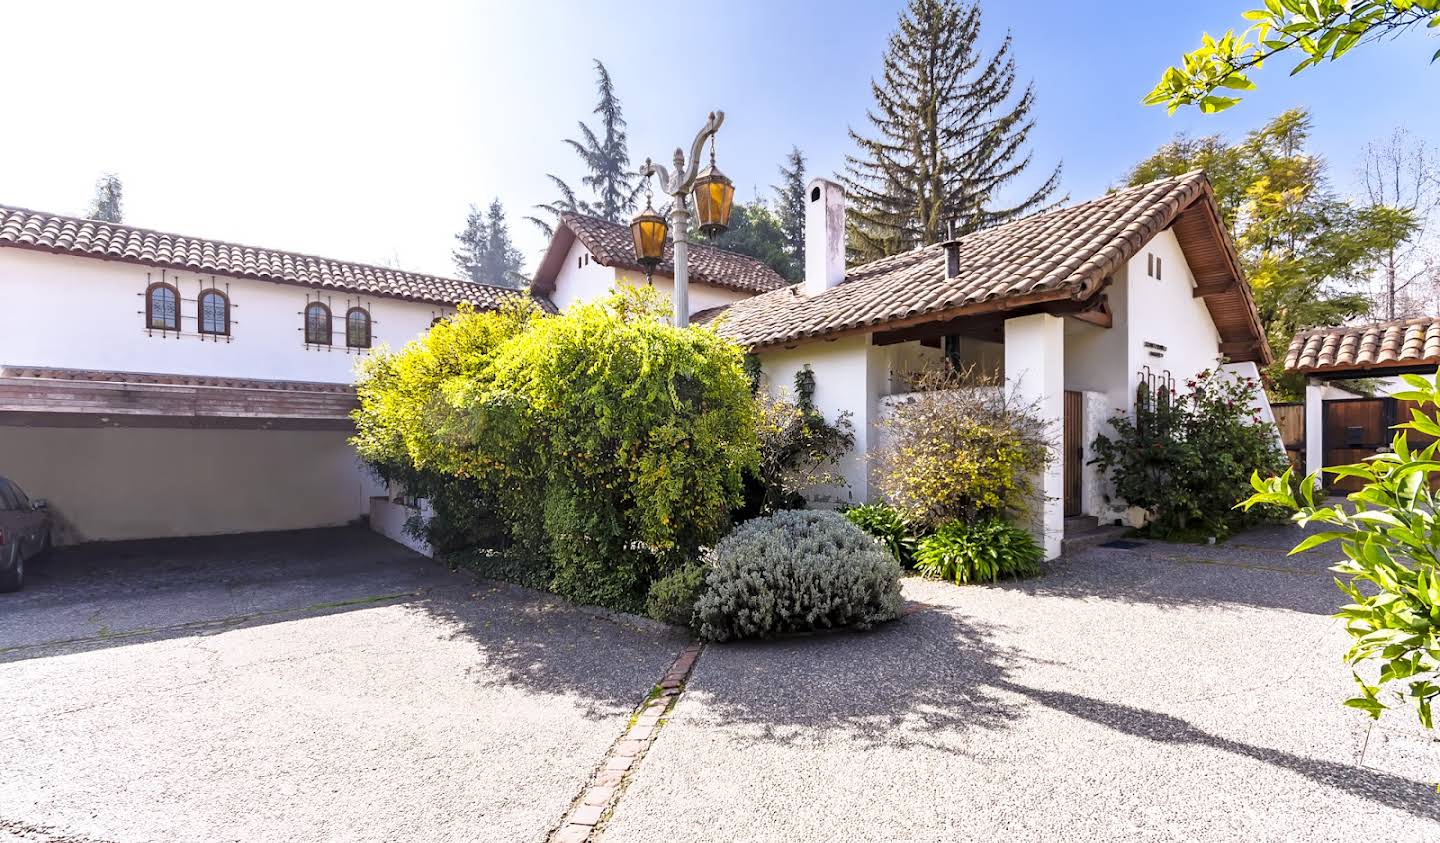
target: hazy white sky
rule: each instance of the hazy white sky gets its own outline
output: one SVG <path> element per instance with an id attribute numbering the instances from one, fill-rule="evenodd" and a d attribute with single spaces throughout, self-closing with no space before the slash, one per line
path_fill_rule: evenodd
<path id="1" fill-rule="evenodd" d="M 719 144 L 720 163 L 746 198 L 776 181 L 775 167 L 793 143 L 810 153 L 813 174 L 832 173 L 850 148 L 845 128 L 860 124 L 900 0 L 853 2 L 742 0 L 675 7 L 613 2 L 528 2 L 284 3 L 120 2 L 11 3 L 0 17 L 0 57 L 8 78 L 0 114 L 0 202 L 66 213 L 83 212 L 100 172 L 115 171 L 125 182 L 126 222 L 141 226 L 451 275 L 449 251 L 469 203 L 501 196 L 532 267 L 544 242 L 520 217 L 531 204 L 553 197 L 544 173 L 555 172 L 579 186 L 578 160 L 560 142 L 594 106 L 593 57 L 609 64 L 630 121 L 632 157 L 661 156 L 689 139 L 712 107 L 729 113 Z M 1102 192 L 1132 163 L 1178 130 L 1241 132 L 1291 105 L 1311 105 L 1317 122 L 1316 147 L 1330 159 L 1343 186 L 1354 169 L 1358 146 L 1400 124 L 1440 142 L 1440 71 L 1427 64 L 1435 42 L 1399 41 L 1348 56 L 1342 73 L 1328 68 L 1290 81 L 1281 68 L 1261 76 L 1262 94 L 1221 117 L 1177 116 L 1137 105 L 1162 68 L 1197 40 L 1199 31 L 1233 25 L 1247 0 L 1205 2 L 1009 3 L 985 3 L 989 37 L 1013 30 L 1021 75 L 1037 86 L 1036 167 L 1065 160 L 1064 188 L 1077 200 Z M 664 20 L 641 20 L 640 8 L 664 9 Z"/>

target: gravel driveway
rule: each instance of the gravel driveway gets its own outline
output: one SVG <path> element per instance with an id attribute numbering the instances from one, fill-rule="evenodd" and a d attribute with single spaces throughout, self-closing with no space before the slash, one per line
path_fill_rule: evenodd
<path id="1" fill-rule="evenodd" d="M 1061 563 L 1042 579 L 995 587 L 956 587 L 910 580 L 905 592 L 932 607 L 872 634 L 851 634 L 706 648 L 678 705 L 599 837 L 607 843 L 668 839 L 702 841 L 1199 840 L 1440 840 L 1440 749 L 1404 711 L 1377 724 L 1339 703 L 1352 694 L 1349 672 L 1339 659 L 1349 639 L 1329 615 L 1338 603 L 1325 552 L 1287 559 L 1293 528 L 1248 533 L 1218 548 L 1151 545 L 1133 550 L 1095 549 Z"/>
<path id="2" fill-rule="evenodd" d="M 0 840 L 119 841 L 379 841 L 544 840 L 684 640 L 671 632 L 611 620 L 520 589 L 474 582 L 363 530 L 345 529 L 211 539 L 130 543 L 58 552 L 49 565 L 37 565 L 26 591 L 0 598 Z"/>

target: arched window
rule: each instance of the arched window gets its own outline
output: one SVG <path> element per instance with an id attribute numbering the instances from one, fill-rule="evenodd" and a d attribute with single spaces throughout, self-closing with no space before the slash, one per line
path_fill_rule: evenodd
<path id="1" fill-rule="evenodd" d="M 328 345 L 332 343 L 332 336 L 331 313 L 328 307 L 319 301 L 307 305 L 305 311 L 305 343 L 310 344 L 321 344 Z"/>
<path id="2" fill-rule="evenodd" d="M 208 289 L 201 292 L 197 302 L 199 331 L 203 334 L 226 336 L 230 334 L 229 304 L 228 297 L 222 292 L 216 289 Z"/>
<path id="3" fill-rule="evenodd" d="M 370 316 L 364 308 L 358 306 L 350 309 L 346 316 L 346 338 L 348 347 L 365 349 L 371 346 L 371 321 Z"/>
<path id="4" fill-rule="evenodd" d="M 149 329 L 169 331 L 179 331 L 180 312 L 179 308 L 180 298 L 177 288 L 165 283 L 154 283 L 146 290 L 146 325 Z"/>

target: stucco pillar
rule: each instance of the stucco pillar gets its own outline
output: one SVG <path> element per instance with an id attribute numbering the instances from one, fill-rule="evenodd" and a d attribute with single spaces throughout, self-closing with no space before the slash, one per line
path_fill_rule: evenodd
<path id="1" fill-rule="evenodd" d="M 1064 322 L 1062 317 L 1042 313 L 1007 319 L 1004 324 L 1004 368 L 1007 386 L 1023 403 L 1035 405 L 1046 422 L 1051 440 L 1051 460 L 1036 482 L 1038 500 L 1033 505 L 1031 531 L 1044 548 L 1047 560 L 1059 557 L 1064 534 L 1063 467 L 1060 440 L 1063 434 L 1064 396 Z"/>
<path id="2" fill-rule="evenodd" d="M 1305 472 L 1309 474 L 1318 471 L 1323 465 L 1323 407 L 1324 383 L 1317 379 L 1307 379 L 1305 394 Z"/>

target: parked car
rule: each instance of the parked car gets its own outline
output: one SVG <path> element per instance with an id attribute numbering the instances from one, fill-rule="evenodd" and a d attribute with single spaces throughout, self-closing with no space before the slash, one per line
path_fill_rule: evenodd
<path id="1" fill-rule="evenodd" d="M 26 562 L 46 555 L 51 546 L 51 519 L 45 501 L 41 499 L 32 500 L 15 484 L 0 475 L 0 592 L 12 592 L 23 588 Z"/>

